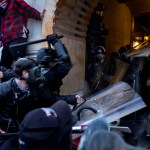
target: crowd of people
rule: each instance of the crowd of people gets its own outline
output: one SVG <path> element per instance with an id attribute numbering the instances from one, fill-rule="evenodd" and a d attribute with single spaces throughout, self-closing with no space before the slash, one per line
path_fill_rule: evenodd
<path id="1" fill-rule="evenodd" d="M 46 114 L 48 119 L 52 117 L 52 127 L 50 127 L 50 123 L 44 121 L 39 125 L 40 120 L 44 117 L 44 113 L 37 121 L 33 121 L 33 118 L 40 114 L 36 113 L 35 112 L 35 116 L 31 116 L 31 124 L 33 123 L 38 126 L 45 126 L 43 127 L 38 127 L 37 133 L 35 133 L 35 138 L 38 133 L 46 128 L 47 128 L 47 132 L 51 128 L 58 131 L 57 135 L 62 130 L 62 135 L 70 132 L 72 123 L 70 124 L 72 118 L 71 112 L 70 108 L 68 104 L 72 105 L 76 105 L 84 100 L 78 95 L 59 95 L 59 89 L 62 84 L 62 80 L 68 73 L 72 66 L 67 50 L 63 44 L 62 41 L 57 38 L 56 37 L 52 43 L 55 49 L 43 48 L 38 51 L 36 60 L 28 57 L 26 51 L 27 46 L 12 47 L 10 46 L 14 44 L 18 44 L 26 42 L 29 34 L 26 24 L 27 24 L 27 19 L 30 18 L 35 19 L 41 21 L 44 17 L 45 11 L 44 9 L 41 13 L 29 5 L 23 0 L 2 0 L 0 3 L 1 31 L 0 29 L 1 41 L 1 46 L 3 46 L 1 60 L 0 79 L 1 77 L 0 92 L 0 133 L 0 144 L 2 149 L 14 149 L 9 147 L 7 147 L 9 142 L 8 140 L 5 145 L 5 142 L 3 137 L 9 134 L 18 133 L 20 134 L 21 126 L 24 127 L 23 123 L 23 119 L 26 119 L 28 113 L 39 109 L 39 113 L 42 109 Z M 23 140 L 19 138 L 21 144 L 17 145 L 16 149 L 19 149 L 20 146 L 22 150 L 25 146 L 21 146 L 24 139 Z M 69 128 L 64 133 L 63 128 L 69 123 Z M 49 137 L 45 132 L 42 138 L 46 136 Z M 28 143 L 27 149 L 31 149 Z M 53 133 L 52 135 L 53 139 L 55 139 Z M 70 137 L 69 133 L 66 137 Z M 44 148 L 45 150 L 44 145 L 40 144 Z M 60 124 L 62 129 L 60 130 Z M 22 130 L 26 130 L 26 126 L 25 128 Z M 50 142 L 47 140 L 47 144 Z M 30 138 L 28 136 L 27 140 Z M 29 136 L 32 134 L 31 132 Z"/>

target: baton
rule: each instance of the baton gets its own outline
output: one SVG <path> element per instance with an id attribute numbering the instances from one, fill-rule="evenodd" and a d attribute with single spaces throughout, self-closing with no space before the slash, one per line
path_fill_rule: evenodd
<path id="1" fill-rule="evenodd" d="M 59 39 L 63 37 L 63 35 L 59 35 L 59 36 L 56 34 L 51 34 L 53 35 L 48 35 L 46 38 L 38 40 L 31 41 L 17 44 L 10 45 L 9 48 L 12 48 L 22 46 L 34 44 L 43 42 L 47 41 L 49 43 L 53 42 L 54 40 L 58 38 Z"/>

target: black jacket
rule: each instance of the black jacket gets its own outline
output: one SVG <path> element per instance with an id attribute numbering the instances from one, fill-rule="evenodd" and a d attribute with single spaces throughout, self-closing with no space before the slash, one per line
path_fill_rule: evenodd
<path id="1" fill-rule="evenodd" d="M 26 113 L 36 108 L 43 107 L 48 107 L 58 100 L 64 100 L 68 103 L 73 105 L 76 104 L 76 100 L 74 95 L 62 96 L 56 96 L 52 95 L 50 91 L 47 89 L 43 87 L 29 87 L 29 89 L 25 91 L 21 91 L 17 85 L 14 77 L 6 82 L 4 82 L 1 84 L 0 85 L 0 128 L 5 131 L 8 132 L 14 132 L 18 131 L 18 126 L 24 117 Z"/>
<path id="2" fill-rule="evenodd" d="M 68 57 L 68 59 L 64 61 L 59 61 L 53 64 L 56 64 L 54 65 L 53 66 L 46 69 L 42 68 L 44 69 L 41 69 L 45 71 L 42 71 L 43 75 L 45 76 L 47 81 L 46 84 L 47 88 L 49 88 L 49 89 L 52 93 L 56 93 L 59 94 L 60 87 L 63 83 L 62 80 L 68 73 L 72 66 L 71 62 Z M 15 77 L 16 77 L 16 75 L 12 69 L 9 69 L 5 67 L 1 66 L 0 67 L 0 71 L 2 71 L 4 75 L 4 77 L 0 80 L 3 82 L 7 81 L 12 78 Z"/>
<path id="3" fill-rule="evenodd" d="M 62 61 L 58 61 L 53 67 L 49 68 L 47 68 L 47 72 L 44 73 L 43 71 L 43 74 L 46 78 L 47 79 L 47 83 L 46 85 L 50 90 L 51 92 L 59 94 L 59 90 L 61 85 L 63 84 L 62 80 L 68 73 L 72 66 L 71 65 L 70 61 L 65 61 L 67 62 Z"/>

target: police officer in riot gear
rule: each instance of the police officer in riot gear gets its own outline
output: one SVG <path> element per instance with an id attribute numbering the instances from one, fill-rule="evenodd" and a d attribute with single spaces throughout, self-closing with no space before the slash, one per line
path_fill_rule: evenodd
<path id="1" fill-rule="evenodd" d="M 57 35 L 51 35 L 50 38 L 51 43 L 49 43 L 49 47 L 47 48 L 42 48 L 38 50 L 37 55 L 37 62 L 40 64 L 42 73 L 45 77 L 47 81 L 47 86 L 51 91 L 52 93 L 59 94 L 59 89 L 62 84 L 62 80 L 68 73 L 72 66 L 70 58 L 66 48 Z M 2 82 L 5 81 L 6 81 L 15 76 L 14 72 L 10 69 L 8 69 L 2 66 L 0 66 L 0 78 Z M 52 44 L 55 48 L 56 49 L 52 49 L 51 46 Z"/>
<path id="2" fill-rule="evenodd" d="M 45 79 L 41 73 L 41 71 L 40 67 L 36 65 L 34 61 L 28 58 L 20 58 L 15 62 L 14 67 L 13 69 L 17 76 L 7 81 L 0 84 L 0 133 L 3 134 L 3 133 L 16 132 L 18 131 L 18 127 L 20 123 L 26 114 L 28 112 L 36 108 L 43 107 L 48 107 L 52 105 L 54 103 L 59 100 L 63 100 L 70 104 L 74 105 L 81 101 L 80 95 L 55 96 L 57 95 L 53 96 L 49 90 L 50 89 L 45 88 L 44 83 L 45 85 Z M 38 86 L 42 84 L 44 85 L 42 86 Z"/>
<path id="3" fill-rule="evenodd" d="M 47 87 L 54 93 L 59 94 L 59 89 L 62 84 L 62 80 L 68 73 L 72 66 L 69 55 L 68 54 L 66 47 L 62 43 L 60 39 L 56 38 L 52 44 L 54 45 L 55 49 L 47 48 L 42 48 L 38 50 L 37 56 L 37 60 L 40 65 L 41 65 L 42 69 L 42 74 L 46 77 L 47 81 Z"/>
<path id="4" fill-rule="evenodd" d="M 86 79 L 87 80 L 91 90 L 94 91 L 97 87 L 97 83 L 98 85 L 100 74 L 99 76 L 99 71 L 102 67 L 102 65 L 104 62 L 105 57 L 106 55 L 106 51 L 104 47 L 102 46 L 97 46 L 91 54 L 91 57 L 88 63 L 89 63 L 88 65 Z"/>

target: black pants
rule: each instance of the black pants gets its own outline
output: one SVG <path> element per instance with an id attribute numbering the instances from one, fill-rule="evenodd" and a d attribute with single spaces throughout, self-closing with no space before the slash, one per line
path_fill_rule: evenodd
<path id="1" fill-rule="evenodd" d="M 9 48 L 10 45 L 23 43 L 26 42 L 27 42 L 27 38 L 20 37 L 20 38 L 14 40 L 6 44 L 3 49 L 2 52 L 1 60 L 0 65 L 8 68 L 11 68 L 11 66 L 13 62 L 14 61 L 15 61 L 19 58 L 24 57 L 26 56 L 26 52 L 27 46 L 20 46 L 12 48 Z"/>

